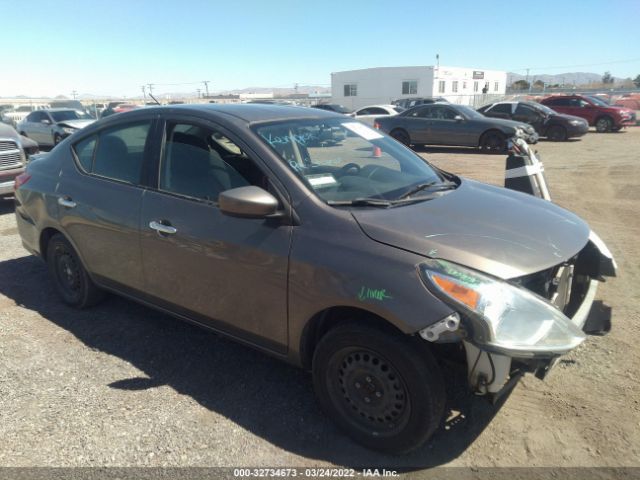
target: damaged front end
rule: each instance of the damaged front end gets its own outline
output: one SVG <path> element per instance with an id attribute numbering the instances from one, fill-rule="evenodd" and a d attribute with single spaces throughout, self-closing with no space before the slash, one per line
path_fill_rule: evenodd
<path id="1" fill-rule="evenodd" d="M 443 343 L 462 340 L 466 355 L 469 382 L 474 392 L 494 399 L 510 389 L 525 372 L 533 373 L 539 378 L 543 378 L 561 355 L 568 353 L 584 341 L 587 335 L 604 335 L 611 329 L 611 309 L 594 301 L 598 284 L 605 276 L 616 276 L 616 264 L 608 249 L 596 234 L 591 232 L 587 245 L 573 257 L 551 268 L 518 278 L 503 280 L 442 260 L 431 260 L 422 265 L 420 273 L 426 286 L 441 299 L 454 307 L 458 313 L 421 331 L 420 335 L 428 341 Z"/>

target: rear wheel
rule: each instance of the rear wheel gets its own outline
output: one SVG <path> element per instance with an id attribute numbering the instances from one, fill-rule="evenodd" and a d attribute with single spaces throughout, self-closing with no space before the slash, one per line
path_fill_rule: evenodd
<path id="1" fill-rule="evenodd" d="M 612 130 L 613 124 L 613 120 L 609 117 L 604 116 L 606 117 L 600 117 L 596 122 L 596 131 L 600 133 L 608 132 Z"/>
<path id="2" fill-rule="evenodd" d="M 567 132 L 566 128 L 560 125 L 553 125 L 547 129 L 547 139 L 554 141 L 565 141 L 567 138 Z"/>
<path id="3" fill-rule="evenodd" d="M 104 292 L 95 285 L 88 275 L 72 245 L 62 234 L 56 234 L 50 240 L 47 246 L 47 264 L 51 278 L 58 293 L 66 304 L 78 308 L 85 308 L 95 304 L 104 298 Z"/>
<path id="4" fill-rule="evenodd" d="M 393 138 L 406 146 L 410 146 L 410 138 L 407 132 L 403 130 L 395 130 L 390 133 Z"/>
<path id="5" fill-rule="evenodd" d="M 492 152 L 497 153 L 506 151 L 507 147 L 506 136 L 500 132 L 496 131 L 489 131 L 482 135 L 480 142 L 480 148 L 487 152 Z"/>
<path id="6" fill-rule="evenodd" d="M 439 366 L 418 339 L 357 324 L 344 324 L 330 331 L 322 338 L 316 349 L 313 360 L 313 379 L 315 392 L 322 407 L 346 433 L 362 444 L 370 448 L 391 453 L 403 453 L 414 449 L 426 442 L 439 425 L 443 415 L 445 397 L 444 388 Z"/>

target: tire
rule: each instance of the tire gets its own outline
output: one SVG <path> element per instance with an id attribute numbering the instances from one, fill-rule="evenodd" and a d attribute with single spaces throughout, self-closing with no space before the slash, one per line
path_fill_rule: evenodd
<path id="1" fill-rule="evenodd" d="M 74 249 L 67 239 L 61 234 L 55 234 L 49 241 L 46 249 L 48 270 L 57 292 L 66 304 L 79 309 L 86 308 L 96 304 L 104 298 L 105 293 L 93 283 Z"/>
<path id="2" fill-rule="evenodd" d="M 610 129 L 614 132 L 616 132 L 620 131 L 623 127 L 621 126 L 615 126 Z"/>
<path id="3" fill-rule="evenodd" d="M 566 141 L 568 137 L 566 128 L 561 125 L 551 125 L 547 130 L 546 135 L 549 140 L 554 141 Z"/>
<path id="4" fill-rule="evenodd" d="M 314 389 L 321 407 L 347 434 L 366 447 L 388 453 L 405 453 L 417 448 L 428 440 L 440 424 L 443 416 L 445 400 L 445 392 L 440 367 L 424 345 L 420 345 L 420 340 L 393 332 L 353 323 L 337 326 L 323 336 L 315 351 L 312 365 Z"/>
<path id="5" fill-rule="evenodd" d="M 54 137 L 54 146 L 58 145 L 62 140 L 62 138 L 59 134 L 55 134 Z"/>
<path id="6" fill-rule="evenodd" d="M 613 121 L 610 117 L 606 116 L 604 116 L 597 119 L 595 126 L 598 133 L 603 133 L 611 131 L 613 127 Z"/>
<path id="7" fill-rule="evenodd" d="M 399 130 L 393 130 L 390 135 L 396 140 L 406 146 L 410 146 L 410 138 L 407 132 L 403 130 L 397 129 Z"/>
<path id="8" fill-rule="evenodd" d="M 486 152 L 491 152 L 498 153 L 505 152 L 507 148 L 506 136 L 502 133 L 498 131 L 488 131 L 481 136 L 480 143 L 480 149 Z"/>

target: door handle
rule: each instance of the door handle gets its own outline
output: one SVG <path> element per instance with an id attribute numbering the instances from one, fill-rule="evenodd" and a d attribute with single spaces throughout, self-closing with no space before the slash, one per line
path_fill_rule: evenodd
<path id="1" fill-rule="evenodd" d="M 176 228 L 169 225 L 165 225 L 159 222 L 155 221 L 151 221 L 149 224 L 149 227 L 154 230 L 156 230 L 160 235 L 160 233 L 165 234 L 174 234 L 178 231 L 177 230 Z"/>
<path id="2" fill-rule="evenodd" d="M 66 197 L 62 197 L 58 198 L 58 204 L 66 208 L 72 208 L 76 207 L 77 204 L 68 197 L 64 196 Z"/>

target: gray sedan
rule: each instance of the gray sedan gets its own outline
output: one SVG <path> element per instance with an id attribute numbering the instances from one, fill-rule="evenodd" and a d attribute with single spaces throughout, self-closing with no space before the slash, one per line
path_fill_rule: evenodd
<path id="1" fill-rule="evenodd" d="M 17 130 L 23 135 L 31 138 L 37 142 L 40 146 L 52 146 L 56 145 L 65 138 L 75 132 L 96 121 L 85 113 L 72 109 L 61 109 L 38 110 L 31 113 L 22 121 L 17 124 Z"/>
<path id="2" fill-rule="evenodd" d="M 499 119 L 489 119 L 467 106 L 448 104 L 432 104 L 415 107 L 396 116 L 377 119 L 376 127 L 389 134 L 397 140 L 406 145 L 415 144 L 478 147 L 488 151 L 505 151 L 508 138 L 518 135 L 523 136 L 528 143 L 537 143 L 538 135 L 532 127 L 525 123 Z"/>
<path id="3" fill-rule="evenodd" d="M 607 249 L 582 219 L 550 202 L 520 193 L 468 180 L 440 170 L 394 140 L 352 118 L 316 109 L 255 104 L 247 105 L 190 105 L 141 109 L 108 117 L 63 141 L 48 154 L 30 163 L 16 190 L 16 220 L 24 248 L 43 259 L 59 296 L 68 305 L 83 309 L 99 302 L 108 290 L 233 338 L 310 371 L 320 405 L 349 435 L 370 448 L 396 453 L 418 448 L 441 425 L 445 413 L 447 372 L 441 364 L 455 362 L 466 365 L 471 390 L 494 399 L 509 389 L 525 371 L 543 377 L 559 356 L 581 345 L 588 333 L 607 333 L 608 317 L 585 324 L 601 276 L 616 274 Z M 219 368 L 215 365 L 198 365 L 193 368 Z M 341 141 L 325 141 L 332 134 Z"/>

